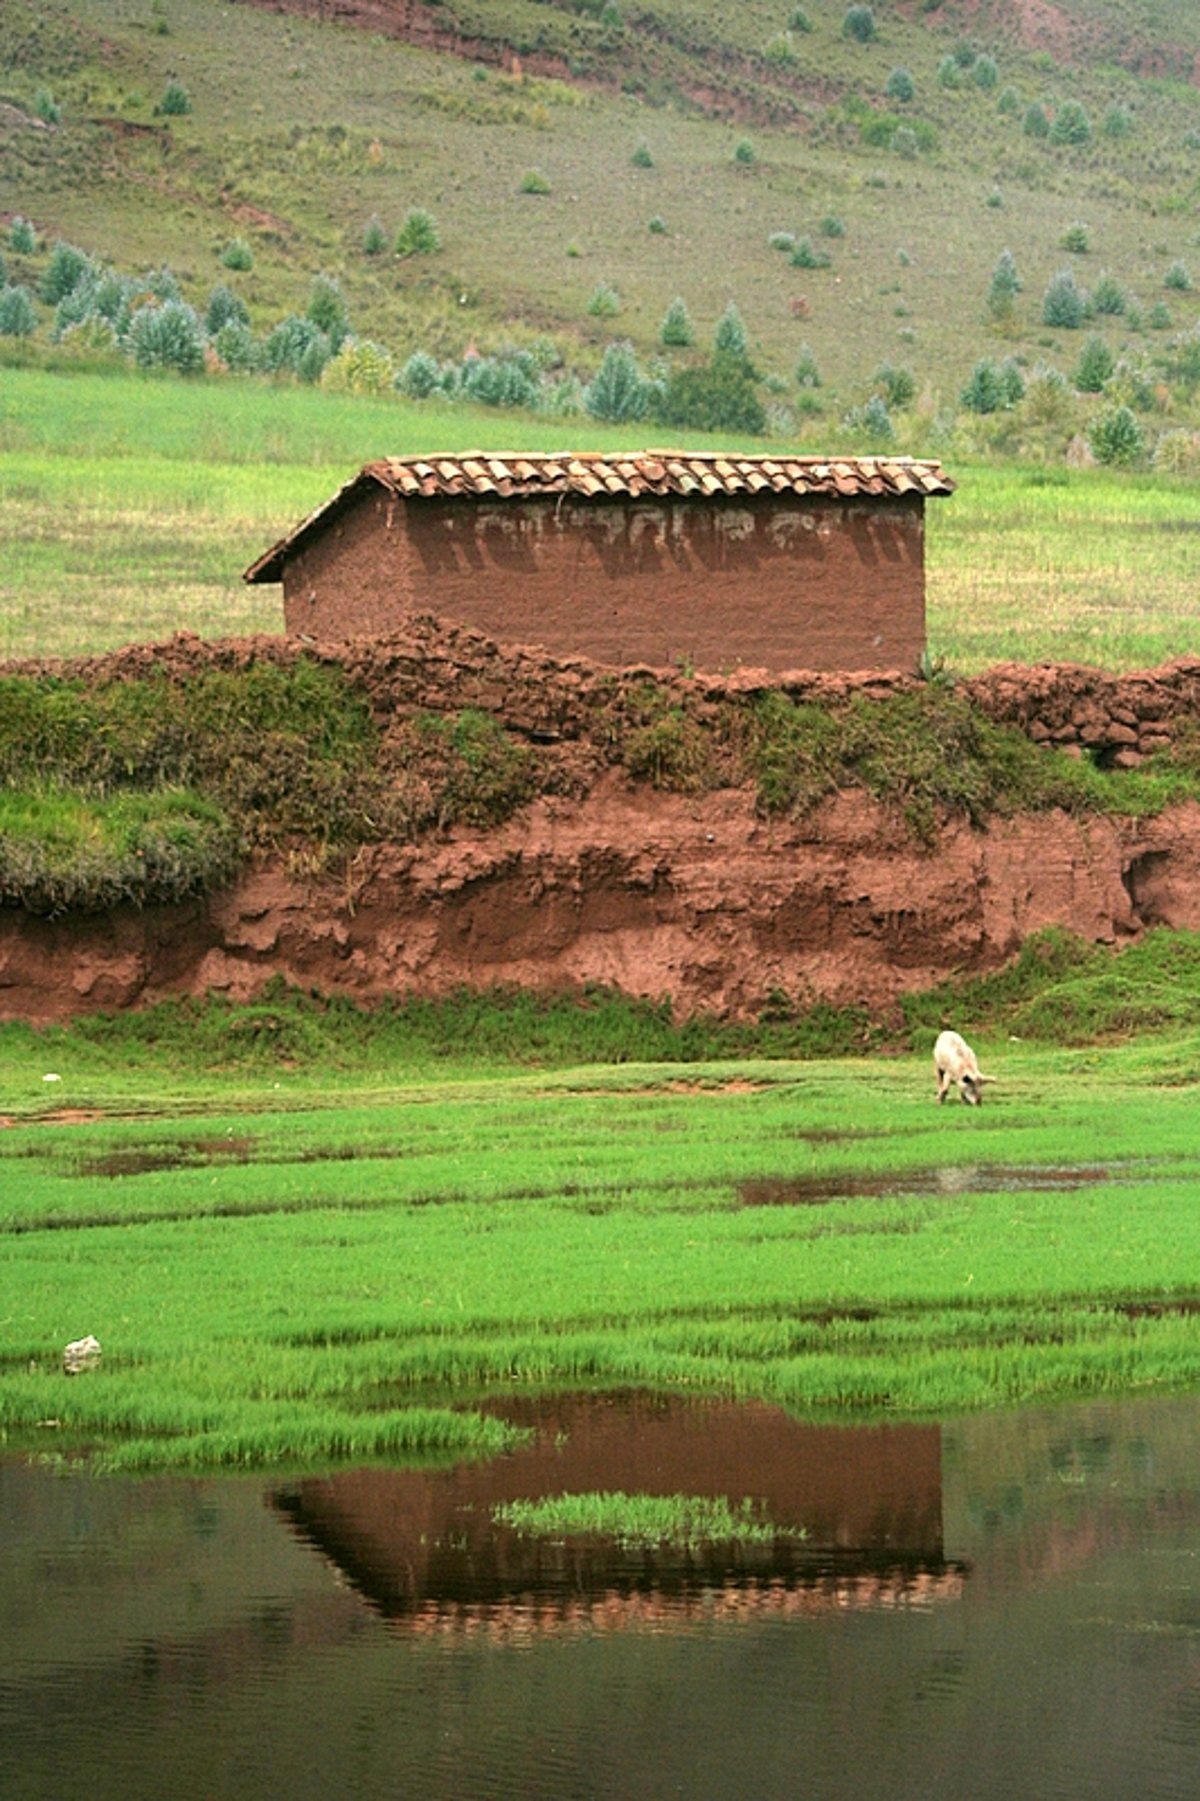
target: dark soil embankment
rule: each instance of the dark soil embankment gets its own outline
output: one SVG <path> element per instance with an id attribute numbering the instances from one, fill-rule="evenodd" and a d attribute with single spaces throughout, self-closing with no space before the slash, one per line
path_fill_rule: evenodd
<path id="1" fill-rule="evenodd" d="M 1154 924 L 1200 929 L 1200 803 L 1188 799 L 1139 818 L 1069 806 L 972 817 L 968 807 L 914 808 L 835 771 L 824 787 L 771 810 L 762 783 L 779 775 L 769 756 L 737 736 L 765 699 L 839 718 L 849 707 L 910 701 L 936 722 L 996 718 L 1027 753 L 1037 739 L 1128 766 L 1173 740 L 1200 710 L 1200 664 L 1114 679 L 1089 670 L 1004 668 L 962 685 L 944 703 L 917 679 L 796 676 L 769 688 L 750 673 L 723 679 L 555 662 L 535 650 L 501 649 L 476 635 L 421 621 L 391 641 L 312 649 L 276 639 L 209 644 L 189 637 L 62 665 L 10 664 L 1 674 L 81 679 L 87 689 L 149 677 L 184 685 L 208 673 L 312 664 L 341 672 L 378 730 L 377 770 L 395 769 L 411 831 L 363 838 L 314 858 L 307 843 L 256 837 L 238 876 L 222 889 L 174 903 L 59 912 L 0 907 L 0 1016 L 42 1021 L 212 990 L 247 999 L 274 977 L 363 1000 L 511 983 L 546 991 L 599 983 L 695 1010 L 748 1018 L 780 1000 L 881 1006 L 900 993 L 1001 966 L 1035 930 L 1061 925 L 1098 942 L 1126 942 Z M 419 719 L 463 717 L 487 718 L 529 760 L 524 791 L 503 793 L 489 825 L 487 769 L 449 824 L 427 743 L 416 764 L 397 757 Z M 1068 760 L 1039 748 L 1047 768 Z M 758 784 L 742 777 L 757 754 Z"/>

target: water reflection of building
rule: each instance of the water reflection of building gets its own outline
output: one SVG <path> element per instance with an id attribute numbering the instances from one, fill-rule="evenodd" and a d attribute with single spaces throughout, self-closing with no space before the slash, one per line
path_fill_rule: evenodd
<path id="1" fill-rule="evenodd" d="M 960 1594 L 966 1567 L 946 1560 L 943 1543 L 940 1427 L 915 1425 L 847 1428 L 801 1425 L 779 1410 L 759 1405 L 693 1404 L 637 1394 L 512 1402 L 504 1416 L 532 1429 L 530 1444 L 499 1460 L 437 1472 L 371 1469 L 303 1480 L 273 1492 L 273 1506 L 385 1617 L 418 1632 L 477 1628 L 513 1635 L 819 1611 L 832 1608 L 922 1604 Z M 694 1549 L 628 1549 L 597 1539 L 550 1540 L 519 1534 L 492 1518 L 496 1503 L 595 1491 L 726 1498 L 735 1508 L 750 1496 L 758 1518 L 779 1530 L 766 1544 L 715 1543 Z"/>

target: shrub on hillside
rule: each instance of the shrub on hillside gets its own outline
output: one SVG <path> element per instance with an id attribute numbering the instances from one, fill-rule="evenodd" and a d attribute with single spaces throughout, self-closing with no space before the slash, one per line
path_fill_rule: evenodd
<path id="1" fill-rule="evenodd" d="M 519 185 L 519 192 L 525 195 L 544 196 L 552 192 L 550 180 L 537 169 L 530 169 L 525 172 L 521 178 Z"/>
<path id="2" fill-rule="evenodd" d="M 1044 140 L 1049 136 L 1050 122 L 1043 107 L 1036 102 L 1030 104 L 1025 113 L 1023 121 L 1023 130 L 1026 136 L 1039 140 Z"/>
<path id="3" fill-rule="evenodd" d="M 55 306 L 81 282 L 93 276 L 95 272 L 92 262 L 85 252 L 59 239 L 55 245 L 39 286 L 39 296 L 45 304 Z"/>
<path id="4" fill-rule="evenodd" d="M 18 254 L 34 254 L 37 247 L 37 236 L 33 224 L 25 218 L 17 214 L 11 221 L 8 231 L 8 246 Z"/>
<path id="5" fill-rule="evenodd" d="M 997 87 L 998 81 L 998 69 L 994 59 L 989 55 L 985 54 L 977 57 L 971 68 L 971 79 L 981 89 L 989 92 Z"/>
<path id="6" fill-rule="evenodd" d="M 617 316 L 621 309 L 620 297 L 616 288 L 609 283 L 602 281 L 596 284 L 586 302 L 585 311 L 590 317 L 609 318 Z"/>
<path id="7" fill-rule="evenodd" d="M 440 369 L 436 358 L 424 351 L 419 350 L 412 353 L 402 367 L 395 381 L 396 388 L 408 397 L 418 400 L 428 398 L 439 387 Z"/>
<path id="8" fill-rule="evenodd" d="M 1049 140 L 1056 145 L 1083 146 L 1089 142 L 1091 135 L 1091 125 L 1089 116 L 1081 103 L 1069 98 L 1058 108 L 1049 131 Z"/>
<path id="9" fill-rule="evenodd" d="M 778 68 L 789 68 L 797 62 L 797 53 L 793 38 L 789 31 L 780 31 L 772 36 L 765 45 L 763 51 L 763 58 L 768 65 Z"/>
<path id="10" fill-rule="evenodd" d="M 377 396 L 390 392 L 396 384 L 396 372 L 390 353 L 382 346 L 370 340 L 348 340 L 325 366 L 320 378 L 321 389 L 335 392 Z"/>
<path id="11" fill-rule="evenodd" d="M 1091 306 L 1094 314 L 1110 317 L 1117 317 L 1125 314 L 1127 309 L 1127 298 L 1123 289 L 1113 276 L 1106 272 L 1100 278 L 1091 291 Z"/>
<path id="12" fill-rule="evenodd" d="M 601 421 L 617 423 L 630 423 L 639 421 L 647 415 L 655 392 L 653 386 L 643 377 L 631 344 L 625 341 L 608 344 L 596 375 L 583 391 L 583 404 L 589 415 Z"/>
<path id="13" fill-rule="evenodd" d="M 937 69 L 937 81 L 942 87 L 953 90 L 961 87 L 963 78 L 961 66 L 953 55 L 946 55 L 941 60 Z"/>
<path id="14" fill-rule="evenodd" d="M 1164 274 L 1164 287 L 1168 289 L 1181 292 L 1190 290 L 1192 284 L 1189 271 L 1184 263 L 1180 260 L 1175 260 Z"/>
<path id="15" fill-rule="evenodd" d="M 143 368 L 168 368 L 183 374 L 198 374 L 204 369 L 204 336 L 200 321 L 194 309 L 180 301 L 170 300 L 158 306 L 148 305 L 140 307 L 132 314 L 128 335 L 129 348 L 137 366 Z"/>
<path id="16" fill-rule="evenodd" d="M 644 139 L 639 141 L 631 155 L 630 160 L 633 166 L 641 168 L 649 168 L 654 166 L 654 159 L 649 146 Z"/>
<path id="17" fill-rule="evenodd" d="M 797 387 L 802 390 L 816 389 L 821 386 L 821 380 L 814 352 L 809 344 L 805 343 L 801 347 L 799 358 L 793 374 L 793 378 Z"/>
<path id="18" fill-rule="evenodd" d="M 236 373 L 250 372 L 261 367 L 261 351 L 248 324 L 236 319 L 232 319 L 219 328 L 210 340 L 213 351 L 225 368 Z"/>
<path id="19" fill-rule="evenodd" d="M 482 404 L 499 408 L 532 406 L 536 400 L 538 388 L 537 369 L 533 358 L 528 352 L 514 351 L 499 356 L 469 359 L 464 368 L 461 387 L 468 397 Z"/>
<path id="20" fill-rule="evenodd" d="M 907 104 L 913 100 L 915 93 L 915 84 L 909 69 L 902 67 L 892 69 L 885 85 L 885 94 L 888 99 L 900 104 Z"/>
<path id="21" fill-rule="evenodd" d="M 758 393 L 756 373 L 742 352 L 717 349 L 707 363 L 676 372 L 669 378 L 657 411 L 666 425 L 709 431 L 737 432 L 758 435 L 766 429 L 766 415 Z"/>
<path id="22" fill-rule="evenodd" d="M 668 235 L 668 227 L 661 215 L 655 214 L 649 219 L 647 228 L 651 235 Z"/>
<path id="23" fill-rule="evenodd" d="M 37 117 L 44 123 L 50 125 L 57 125 L 61 119 L 61 109 L 51 92 L 45 89 L 39 89 L 35 95 L 34 110 Z"/>
<path id="24" fill-rule="evenodd" d="M 844 16 L 842 28 L 842 35 L 851 40 L 863 43 L 870 42 L 876 35 L 877 30 L 874 12 L 870 5 L 856 4 L 849 7 Z"/>
<path id="25" fill-rule="evenodd" d="M 25 337 L 32 335 L 36 328 L 37 318 L 32 296 L 28 288 L 22 285 L 9 285 L 0 290 L 0 336 Z"/>
<path id="26" fill-rule="evenodd" d="M 241 238 L 234 238 L 225 247 L 220 256 L 220 261 L 223 266 L 237 272 L 248 272 L 253 266 L 253 257 L 249 245 Z"/>
<path id="27" fill-rule="evenodd" d="M 314 278 L 305 317 L 328 338 L 331 354 L 336 355 L 349 334 L 350 327 L 347 307 L 336 279 L 323 273 Z"/>
<path id="28" fill-rule="evenodd" d="M 993 319 L 1001 323 L 1010 319 L 1015 309 L 1015 300 L 1022 287 L 1012 252 L 1007 248 L 1001 253 L 991 278 L 988 294 L 988 310 Z"/>
<path id="29" fill-rule="evenodd" d="M 886 449 L 895 443 L 895 432 L 885 401 L 877 394 L 872 396 L 861 406 L 853 408 L 844 416 L 843 425 L 846 430 L 859 439 L 870 449 Z"/>
<path id="30" fill-rule="evenodd" d="M 440 235 L 433 215 L 426 208 L 416 207 L 409 210 L 397 236 L 395 247 L 395 256 L 403 258 L 434 253 L 440 249 Z"/>
<path id="31" fill-rule="evenodd" d="M 1092 453 L 1101 464 L 1127 467 L 1137 462 L 1143 454 L 1144 439 L 1141 427 L 1131 409 L 1122 405 L 1101 414 L 1089 427 L 1088 440 Z"/>
<path id="32" fill-rule="evenodd" d="M 812 270 L 828 267 L 831 261 L 829 253 L 816 249 L 810 236 L 806 234 L 796 239 L 791 252 L 790 258 L 791 266 Z"/>
<path id="33" fill-rule="evenodd" d="M 1082 221 L 1075 221 L 1065 229 L 1060 239 L 1060 247 L 1074 254 L 1087 254 L 1090 249 L 1090 227 Z"/>
<path id="34" fill-rule="evenodd" d="M 1133 125 L 1132 116 L 1126 107 L 1114 103 L 1106 111 L 1101 122 L 1100 131 L 1103 136 L 1111 140 L 1122 140 L 1132 133 Z"/>
<path id="35" fill-rule="evenodd" d="M 167 84 L 156 110 L 160 115 L 181 116 L 191 112 L 191 100 L 186 88 L 176 80 L 171 80 Z"/>
<path id="36" fill-rule="evenodd" d="M 1081 392 L 1100 393 L 1114 371 L 1115 359 L 1112 352 L 1102 338 L 1093 335 L 1086 342 L 1080 354 L 1074 375 L 1074 386 Z"/>
<path id="37" fill-rule="evenodd" d="M 659 334 L 662 345 L 669 348 L 687 348 L 695 342 L 695 331 L 685 301 L 680 297 L 676 297 L 669 306 L 661 324 Z"/>
<path id="38" fill-rule="evenodd" d="M 1045 291 L 1043 298 L 1042 317 L 1045 324 L 1059 329 L 1076 330 L 1082 325 L 1085 314 L 1085 297 L 1077 286 L 1073 272 L 1068 269 L 1061 271 L 1052 278 Z"/>
<path id="39" fill-rule="evenodd" d="M 1153 460 L 1155 469 L 1169 475 L 1194 477 L 1200 474 L 1200 432 L 1183 429 L 1176 429 L 1162 434 L 1155 446 Z"/>
<path id="40" fill-rule="evenodd" d="M 375 257 L 383 254 L 387 246 L 387 234 L 381 220 L 374 214 L 363 229 L 362 248 L 365 255 L 369 257 Z"/>
<path id="41" fill-rule="evenodd" d="M 262 365 L 270 374 L 291 373 L 310 381 L 318 380 L 330 355 L 328 340 L 312 320 L 291 314 L 274 327 L 265 340 L 262 349 Z"/>
<path id="42" fill-rule="evenodd" d="M 714 351 L 718 354 L 729 354 L 740 357 L 747 353 L 747 336 L 743 320 L 736 303 L 731 300 L 718 320 L 714 334 Z"/>
<path id="43" fill-rule="evenodd" d="M 210 338 L 215 338 L 224 326 L 235 321 L 243 325 L 249 326 L 249 313 L 243 301 L 224 284 L 216 284 L 211 292 L 205 315 L 205 330 Z"/>
<path id="44" fill-rule="evenodd" d="M 990 415 L 1006 407 L 1005 389 L 999 366 L 993 359 L 985 358 L 978 360 L 960 394 L 960 404 L 967 410 L 979 415 Z"/>
<path id="45" fill-rule="evenodd" d="M 748 138 L 742 138 L 736 142 L 732 155 L 734 162 L 742 166 L 752 166 L 756 160 L 756 155 L 753 144 Z"/>
<path id="46" fill-rule="evenodd" d="M 871 381 L 882 397 L 889 409 L 902 409 L 911 403 L 916 393 L 916 379 L 911 369 L 903 366 L 895 366 L 885 361 L 875 371 Z"/>

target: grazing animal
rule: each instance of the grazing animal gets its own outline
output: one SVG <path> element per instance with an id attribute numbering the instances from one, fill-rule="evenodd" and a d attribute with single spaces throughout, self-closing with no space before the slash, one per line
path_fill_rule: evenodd
<path id="1" fill-rule="evenodd" d="M 948 1030 L 940 1033 L 934 1046 L 933 1057 L 937 1082 L 936 1100 L 940 1103 L 944 1101 L 952 1085 L 957 1087 L 964 1102 L 971 1105 L 979 1105 L 982 1101 L 982 1085 L 996 1079 L 980 1071 L 974 1051 L 957 1032 Z"/>

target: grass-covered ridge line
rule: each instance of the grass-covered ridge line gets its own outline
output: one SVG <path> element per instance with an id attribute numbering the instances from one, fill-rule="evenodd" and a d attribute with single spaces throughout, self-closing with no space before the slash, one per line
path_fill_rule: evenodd
<path id="1" fill-rule="evenodd" d="M 0 1327 L 0 1428 L 10 1449 L 74 1455 L 87 1450 L 132 1468 L 488 1455 L 505 1444 L 486 1401 L 521 1389 L 627 1387 L 762 1399 L 807 1417 L 920 1415 L 1067 1394 L 1184 1387 L 1200 1379 L 1200 1227 L 1195 1206 L 1195 1030 L 1176 1043 L 1067 1054 L 987 1038 L 980 1047 L 1004 1082 L 983 1110 L 935 1106 L 927 1056 L 801 1064 L 750 1060 L 447 1078 L 365 1095 L 318 1064 L 304 1109 L 259 1081 L 255 1114 L 209 1109 L 183 1119 L 178 1094 L 161 1097 L 159 1118 L 14 1125 L 0 1134 L 0 1232 L 9 1279 Z M 61 1373 L 61 1346 L 90 1330 L 103 1346 L 99 1367 L 78 1378 Z M 61 1092 L 79 1091 L 69 1065 Z"/>
<path id="2" fill-rule="evenodd" d="M 175 900 L 219 886 L 255 850 L 298 856 L 315 870 L 371 841 L 410 841 L 457 824 L 486 831 L 538 794 L 582 794 L 604 767 L 621 766 L 633 780 L 683 792 L 751 787 L 763 816 L 798 818 L 841 789 L 859 788 L 901 813 L 914 835 L 931 844 L 944 820 L 963 817 L 982 830 L 993 817 L 1050 809 L 1141 817 L 1200 792 L 1196 758 L 1181 750 L 1161 754 L 1134 771 L 1107 771 L 1034 743 L 1015 727 L 992 722 L 971 699 L 940 680 L 882 698 L 855 696 L 837 706 L 795 701 L 779 691 L 713 701 L 684 683 L 596 681 L 592 701 L 549 745 L 477 706 L 438 711 L 412 704 L 382 712 L 366 676 L 281 646 L 280 652 L 233 659 L 231 668 L 176 659 L 142 672 L 0 674 L 0 901 L 42 912 Z"/>

